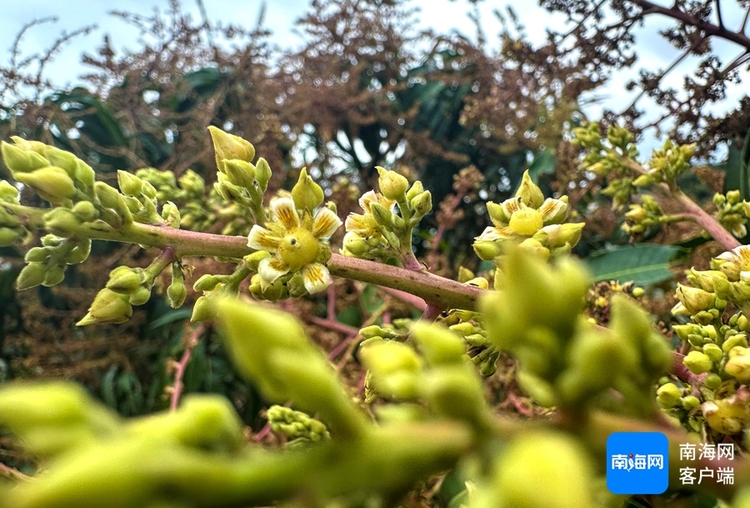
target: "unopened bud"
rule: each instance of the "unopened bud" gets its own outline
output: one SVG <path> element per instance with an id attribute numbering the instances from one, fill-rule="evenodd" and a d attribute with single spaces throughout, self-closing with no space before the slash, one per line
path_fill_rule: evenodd
<path id="1" fill-rule="evenodd" d="M 74 235 L 77 229 L 80 225 L 82 221 L 72 210 L 62 207 L 58 207 L 43 216 L 45 228 L 51 233 L 64 238 L 68 238 Z"/>
<path id="2" fill-rule="evenodd" d="M 255 167 L 249 162 L 237 159 L 232 159 L 228 160 L 222 160 L 219 168 L 227 177 L 228 181 L 238 186 L 250 189 L 254 187 L 255 177 Z"/>
<path id="3" fill-rule="evenodd" d="M 703 353 L 698 351 L 692 351 L 687 354 L 683 360 L 684 366 L 694 374 L 701 374 L 709 371 L 713 368 L 713 363 L 710 358 L 710 357 Z"/>
<path id="4" fill-rule="evenodd" d="M 19 292 L 42 284 L 46 275 L 47 267 L 45 264 L 37 262 L 31 262 L 22 269 L 16 280 L 16 287 Z"/>
<path id="5" fill-rule="evenodd" d="M 146 287 L 141 286 L 128 296 L 128 300 L 131 305 L 142 305 L 146 303 L 150 299 L 151 293 L 151 289 Z"/>
<path id="6" fill-rule="evenodd" d="M 430 191 L 424 191 L 415 197 L 410 201 L 410 205 L 414 211 L 415 215 L 421 218 L 432 210 L 432 199 Z"/>
<path id="7" fill-rule="evenodd" d="M 124 266 L 120 266 L 111 271 L 106 287 L 115 292 L 128 295 L 133 293 L 141 287 L 141 276 L 134 269 Z"/>
<path id="8" fill-rule="evenodd" d="M 674 383 L 667 383 L 657 389 L 657 400 L 660 406 L 664 408 L 670 408 L 678 405 L 682 396 L 682 392 Z"/>
<path id="9" fill-rule="evenodd" d="M 220 162 L 225 159 L 239 159 L 247 162 L 251 162 L 255 155 L 255 150 L 252 144 L 248 141 L 238 136 L 230 134 L 214 126 L 209 126 L 208 129 L 210 133 L 215 151 L 216 167 L 220 168 Z"/>
<path id="10" fill-rule="evenodd" d="M 72 210 L 75 215 L 78 216 L 81 221 L 86 222 L 94 221 L 99 217 L 99 213 L 94 204 L 89 201 L 80 201 L 74 205 Z"/>
<path id="11" fill-rule="evenodd" d="M 378 166 L 376 168 L 379 174 L 378 184 L 381 192 L 387 199 L 398 200 L 403 199 L 409 186 L 408 180 L 403 176 L 394 171 L 390 171 Z"/>
<path id="12" fill-rule="evenodd" d="M 48 166 L 43 168 L 37 169 L 30 173 L 19 173 L 15 175 L 16 180 L 32 188 L 44 199 L 53 204 L 62 204 L 65 200 L 74 196 L 77 190 L 73 181 L 63 168 Z"/>
<path id="13" fill-rule="evenodd" d="M 417 180 L 412 185 L 410 189 L 406 192 L 406 196 L 407 200 L 411 201 L 413 199 L 417 196 L 423 193 L 424 191 L 423 185 L 421 181 Z"/>
<path id="14" fill-rule="evenodd" d="M 724 367 L 724 371 L 735 378 L 742 384 L 750 382 L 750 349 L 738 346 L 732 348 L 729 352 L 729 359 Z"/>
<path id="15" fill-rule="evenodd" d="M 144 185 L 144 180 L 133 174 L 119 169 L 117 173 L 118 184 L 121 191 L 124 195 L 132 196 L 136 197 L 141 195 Z"/>
<path id="16" fill-rule="evenodd" d="M 376 222 L 376 223 L 385 228 L 389 229 L 393 228 L 393 216 L 392 212 L 379 203 L 374 202 L 370 204 L 370 209 L 372 216 Z"/>
<path id="17" fill-rule="evenodd" d="M 526 170 L 523 175 L 521 184 L 515 195 L 521 198 L 522 202 L 527 206 L 533 208 L 539 208 L 544 201 L 544 196 L 540 188 L 532 181 L 528 170 Z"/>
<path id="18" fill-rule="evenodd" d="M 3 159 L 6 165 L 12 172 L 15 178 L 17 179 L 18 174 L 30 172 L 50 165 L 49 161 L 41 155 L 32 151 L 26 150 L 15 145 L 4 142 L 0 143 Z"/>
<path id="19" fill-rule="evenodd" d="M 77 323 L 77 326 L 85 326 L 90 324 L 121 323 L 127 321 L 132 315 L 132 307 L 128 301 L 128 297 L 106 288 L 99 291 L 86 316 Z"/>
<path id="20" fill-rule="evenodd" d="M 298 181 L 292 189 L 292 198 L 297 208 L 301 209 L 305 209 L 311 212 L 323 202 L 324 198 L 324 194 L 323 190 L 308 174 L 306 168 L 302 168 Z"/>

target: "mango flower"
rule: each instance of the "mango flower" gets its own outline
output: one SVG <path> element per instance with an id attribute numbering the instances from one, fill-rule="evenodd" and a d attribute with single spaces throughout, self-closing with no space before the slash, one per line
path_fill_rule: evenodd
<path id="1" fill-rule="evenodd" d="M 274 255 L 260 260 L 258 271 L 263 289 L 271 285 L 279 278 L 289 273 L 301 272 L 306 290 L 311 294 L 325 290 L 332 282 L 330 272 L 323 263 L 327 259 L 326 251 L 320 241 L 329 238 L 342 223 L 336 214 L 328 208 L 320 207 L 313 215 L 306 209 L 300 217 L 293 199 L 289 197 L 279 197 L 271 201 L 270 208 L 273 218 L 265 227 L 254 225 L 248 236 L 248 246 L 254 249 L 266 251 Z"/>
<path id="2" fill-rule="evenodd" d="M 372 205 L 377 204 L 390 211 L 396 203 L 396 201 L 385 197 L 384 195 L 371 190 L 362 195 L 359 200 L 359 204 L 365 213 L 363 214 L 350 213 L 346 220 L 346 231 L 355 233 L 362 238 L 369 238 L 375 236 L 381 236 L 379 226 L 373 215 Z"/>

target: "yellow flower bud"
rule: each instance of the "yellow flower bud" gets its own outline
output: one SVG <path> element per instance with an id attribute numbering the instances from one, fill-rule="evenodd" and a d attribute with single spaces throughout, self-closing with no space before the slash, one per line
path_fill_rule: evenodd
<path id="1" fill-rule="evenodd" d="M 694 374 L 701 374 L 709 371 L 713 368 L 713 363 L 710 358 L 710 357 L 703 353 L 698 351 L 692 351 L 687 354 L 683 360 L 684 366 Z"/>
<path id="2" fill-rule="evenodd" d="M 74 196 L 77 190 L 73 181 L 63 168 L 48 166 L 43 168 L 37 169 L 30 173 L 19 173 L 14 175 L 17 181 L 33 188 L 39 195 L 39 196 L 53 204 L 62 204 L 65 200 Z"/>
<path id="3" fill-rule="evenodd" d="M 252 144 L 248 141 L 238 136 L 230 134 L 214 126 L 209 126 L 208 129 L 210 133 L 214 147 L 215 153 L 215 157 L 217 169 L 221 166 L 221 161 L 225 159 L 237 159 L 248 162 L 251 162 L 255 155 L 255 150 Z"/>
<path id="4" fill-rule="evenodd" d="M 414 212 L 417 217 L 422 217 L 428 213 L 432 210 L 432 202 L 431 195 L 430 191 L 424 191 L 415 197 L 410 201 L 410 205 Z"/>
<path id="5" fill-rule="evenodd" d="M 27 150 L 18 146 L 7 143 L 3 141 L 0 144 L 3 160 L 6 165 L 17 179 L 17 174 L 31 172 L 37 169 L 49 166 L 49 161 L 41 155 L 35 152 Z"/>
<path id="6" fill-rule="evenodd" d="M 115 292 L 106 288 L 99 291 L 86 316 L 77 323 L 77 326 L 86 326 L 90 324 L 121 323 L 127 321 L 132 315 L 133 310 L 127 296 Z"/>
<path id="7" fill-rule="evenodd" d="M 292 198 L 297 208 L 301 209 L 305 209 L 311 212 L 323 202 L 324 198 L 324 194 L 323 190 L 308 174 L 306 168 L 302 168 L 298 181 L 294 186 L 292 190 Z"/>
<path id="8" fill-rule="evenodd" d="M 137 176 L 126 171 L 118 170 L 117 174 L 118 184 L 122 193 L 129 196 L 140 196 L 142 192 L 144 181 Z"/>
<path id="9" fill-rule="evenodd" d="M 136 270 L 126 266 L 120 266 L 111 271 L 106 287 L 115 292 L 128 295 L 133 293 L 141 287 L 141 276 Z"/>
<path id="10" fill-rule="evenodd" d="M 409 187 L 409 183 L 407 179 L 394 171 L 390 171 L 378 166 L 376 166 L 379 176 L 378 183 L 381 193 L 388 199 L 396 200 L 403 199 L 407 190 Z"/>
<path id="11" fill-rule="evenodd" d="M 410 201 L 420 194 L 422 194 L 424 191 L 423 185 L 421 181 L 417 180 L 406 193 L 406 198 Z"/>
<path id="12" fill-rule="evenodd" d="M 528 169 L 523 174 L 521 185 L 515 194 L 515 196 L 521 197 L 522 202 L 527 206 L 533 208 L 539 208 L 545 200 L 541 189 L 531 180 Z"/>
<path id="13" fill-rule="evenodd" d="M 498 242 L 492 241 L 482 240 L 484 241 L 474 241 L 473 247 L 476 253 L 482 260 L 489 261 L 493 260 L 502 253 L 502 247 Z"/>
<path id="14" fill-rule="evenodd" d="M 494 484 L 498 499 L 497 505 L 519 508 L 591 508 L 595 505 L 591 490 L 594 483 L 594 475 L 590 459 L 586 451 L 575 438 L 569 435 L 552 431 L 538 431 L 527 433 L 515 439 L 500 457 L 496 470 Z M 544 488 L 534 488 L 540 481 Z"/>
<path id="15" fill-rule="evenodd" d="M 698 288 L 694 288 L 678 284 L 676 295 L 679 300 L 691 314 L 693 314 L 710 308 L 714 305 L 715 297 L 713 294 Z"/>
<path id="16" fill-rule="evenodd" d="M 731 375 L 741 383 L 746 383 L 750 382 L 750 349 L 745 347 L 735 346 L 729 352 L 729 359 L 726 364 L 724 370 L 727 374 Z"/>
<path id="17" fill-rule="evenodd" d="M 663 408 L 669 408 L 679 405 L 682 395 L 682 391 L 674 384 L 670 382 L 660 387 L 657 391 L 657 403 Z"/>
<path id="18" fill-rule="evenodd" d="M 78 227 L 82 222 L 80 218 L 71 210 L 63 207 L 58 207 L 43 216 L 45 228 L 51 233 L 64 238 L 68 238 L 74 235 Z"/>

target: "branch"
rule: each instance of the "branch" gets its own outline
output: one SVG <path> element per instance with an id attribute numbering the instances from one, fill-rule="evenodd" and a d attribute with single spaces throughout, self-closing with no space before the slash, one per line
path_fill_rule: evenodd
<path id="1" fill-rule="evenodd" d="M 735 43 L 745 48 L 750 52 L 750 39 L 745 35 L 743 31 L 734 32 L 726 29 L 722 24 L 716 25 L 702 20 L 688 13 L 682 11 L 675 7 L 669 8 L 658 5 L 648 0 L 631 0 L 649 14 L 658 13 L 670 17 L 688 25 L 693 26 L 705 32 L 707 37 L 714 36 L 720 37 Z"/>
<path id="2" fill-rule="evenodd" d="M 333 253 L 327 268 L 334 275 L 401 290 L 422 298 L 428 303 L 444 308 L 474 309 L 483 290 L 423 271 L 415 271 Z M 247 245 L 247 238 L 243 236 L 233 236 L 194 232 L 163 226 L 133 223 L 116 230 L 102 221 L 80 225 L 73 236 L 135 244 L 163 249 L 172 248 L 178 259 L 185 256 L 240 258 L 253 252 Z M 30 229 L 43 229 L 44 222 L 41 218 L 46 210 L 5 203 L 5 207 L 13 210 L 18 218 L 22 219 Z"/>
<path id="3" fill-rule="evenodd" d="M 735 238 L 713 217 L 704 210 L 688 196 L 678 189 L 672 189 L 666 183 L 662 183 L 657 186 L 682 206 L 684 213 L 707 231 L 714 240 L 715 240 L 727 250 L 731 250 L 742 244 Z M 645 168 L 631 159 L 624 159 L 625 164 L 634 171 L 640 174 L 647 174 Z"/>

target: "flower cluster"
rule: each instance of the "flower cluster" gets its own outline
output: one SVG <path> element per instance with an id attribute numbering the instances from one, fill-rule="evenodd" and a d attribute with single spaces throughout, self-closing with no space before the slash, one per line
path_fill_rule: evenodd
<path id="1" fill-rule="evenodd" d="M 482 260 L 493 260 L 504 253 L 505 243 L 519 244 L 521 248 L 535 252 L 544 259 L 570 252 L 580 239 L 583 223 L 562 224 L 568 217 L 567 197 L 545 199 L 540 189 L 531 179 L 527 171 L 515 196 L 499 204 L 489 201 L 487 208 L 493 226 L 486 228 L 481 235 L 477 237 L 473 245 L 475 251 Z"/>

